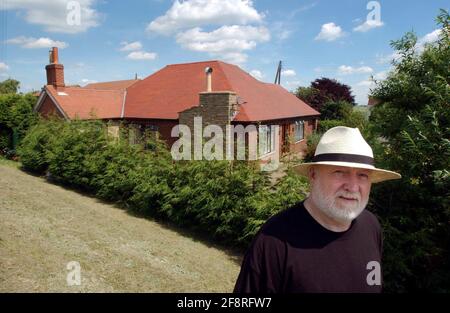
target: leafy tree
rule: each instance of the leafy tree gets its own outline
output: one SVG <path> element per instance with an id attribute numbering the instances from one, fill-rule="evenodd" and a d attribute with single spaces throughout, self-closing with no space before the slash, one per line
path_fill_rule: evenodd
<path id="1" fill-rule="evenodd" d="M 450 77 L 449 66 L 450 62 L 449 15 L 447 11 L 442 10 L 436 20 L 440 26 L 440 36 L 437 42 L 427 45 L 422 51 L 416 47 L 417 39 L 415 33 L 407 33 L 402 39 L 390 43 L 403 57 L 394 63 L 394 69 L 385 81 L 379 82 L 371 94 L 381 101 L 374 108 L 370 118 L 373 135 L 383 140 L 378 140 L 377 160 L 380 165 L 397 170 L 403 175 L 401 181 L 388 182 L 375 186 L 369 206 L 379 216 L 385 230 L 384 261 L 385 290 L 389 292 L 425 291 L 432 292 L 450 292 L 450 105 Z"/>
<path id="2" fill-rule="evenodd" d="M 33 108 L 36 102 L 37 98 L 30 94 L 23 95 L 17 94 L 0 94 L 0 150 L 13 148 L 13 140 L 16 145 L 25 135 L 30 126 L 34 125 L 37 119 L 37 115 L 33 112 Z"/>
<path id="3" fill-rule="evenodd" d="M 8 79 L 1 82 L 0 83 L 0 94 L 17 94 L 20 84 L 20 82 L 14 79 Z"/>
<path id="4" fill-rule="evenodd" d="M 322 112 L 322 108 L 325 103 L 332 101 L 332 102 L 345 101 L 353 105 L 355 105 L 354 97 L 351 93 L 351 87 L 347 85 L 338 82 L 337 80 L 328 78 L 321 78 L 311 82 L 310 87 L 299 87 L 296 92 L 297 97 L 306 102 L 314 108 L 320 112 Z"/>
<path id="5" fill-rule="evenodd" d="M 340 100 L 338 101 L 331 101 L 327 102 L 322 106 L 321 113 L 321 119 L 324 120 L 342 120 L 346 118 L 351 114 L 353 107 L 351 104 L 345 101 Z"/>

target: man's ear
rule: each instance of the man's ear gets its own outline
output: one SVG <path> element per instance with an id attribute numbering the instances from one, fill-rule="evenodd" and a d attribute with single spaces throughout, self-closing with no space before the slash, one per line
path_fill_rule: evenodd
<path id="1" fill-rule="evenodd" d="M 314 166 L 310 166 L 308 169 L 308 177 L 311 184 L 315 179 L 317 174 L 317 168 Z"/>

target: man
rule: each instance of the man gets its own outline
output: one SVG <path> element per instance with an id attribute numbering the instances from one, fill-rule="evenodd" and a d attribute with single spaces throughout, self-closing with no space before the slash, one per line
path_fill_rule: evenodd
<path id="1" fill-rule="evenodd" d="M 301 164 L 295 168 L 299 174 L 307 176 L 310 181 L 310 194 L 306 200 L 276 215 L 264 224 L 254 239 L 244 258 L 234 292 L 245 293 L 349 292 L 380 292 L 382 287 L 381 267 L 382 239 L 381 229 L 377 218 L 365 208 L 367 204 L 372 183 L 401 178 L 398 173 L 376 168 L 373 164 L 373 154 L 371 148 L 364 139 L 358 129 L 339 126 L 326 131 L 319 142 L 312 162 Z"/>

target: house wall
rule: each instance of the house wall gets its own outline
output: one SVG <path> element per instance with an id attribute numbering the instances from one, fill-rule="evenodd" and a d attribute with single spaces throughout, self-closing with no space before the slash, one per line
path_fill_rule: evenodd
<path id="1" fill-rule="evenodd" d="M 278 134 L 275 135 L 278 137 L 278 142 L 275 151 L 270 153 L 266 155 L 261 156 L 260 159 L 264 162 L 278 156 L 281 157 L 289 153 L 293 153 L 302 156 L 306 151 L 307 145 L 306 141 L 308 136 L 314 132 L 317 128 L 317 117 L 302 117 L 298 118 L 279 120 L 265 121 L 253 125 L 257 126 L 258 124 L 269 125 L 279 125 Z M 284 141 L 284 135 L 283 128 L 286 128 L 287 134 L 293 140 L 295 132 L 295 122 L 299 120 L 304 121 L 304 138 L 297 142 L 291 142 L 285 147 L 283 147 Z M 246 142 L 248 143 L 250 139 L 254 139 L 257 138 L 258 132 L 256 131 L 248 134 L 246 138 Z"/>
<path id="2" fill-rule="evenodd" d="M 129 119 L 129 118 L 125 120 L 131 124 L 140 125 L 148 129 L 153 129 L 153 128 L 159 132 L 160 139 L 164 140 L 168 144 L 169 148 L 171 147 L 176 140 L 178 140 L 178 137 L 171 137 L 172 128 L 178 125 L 178 120 L 167 120 L 145 119 Z"/>
<path id="3" fill-rule="evenodd" d="M 58 109 L 52 100 L 48 95 L 45 95 L 45 97 L 42 104 L 39 108 L 37 112 L 42 116 L 45 117 L 56 116 L 62 118 L 64 118 L 62 114 Z"/>
<path id="4" fill-rule="evenodd" d="M 279 121 L 280 125 L 284 125 L 287 129 L 288 134 L 293 140 L 295 132 L 295 121 L 300 120 L 304 121 L 304 138 L 297 142 L 290 142 L 287 151 L 282 152 L 289 152 L 302 155 L 305 153 L 307 146 L 307 137 L 314 132 L 317 128 L 317 117 L 308 117 L 306 118 L 302 118 L 289 120 Z M 279 136 L 280 140 L 280 149 L 282 149 L 283 139 L 283 134 L 281 130 Z"/>
<path id="5" fill-rule="evenodd" d="M 233 112 L 237 103 L 237 97 L 236 93 L 229 91 L 216 91 L 212 92 L 202 92 L 198 95 L 200 96 L 199 106 L 190 108 L 179 113 L 179 123 L 187 126 L 191 129 L 192 147 L 193 152 L 195 147 L 194 142 L 194 117 L 202 117 L 202 135 L 205 128 L 209 125 L 216 125 L 222 128 L 224 143 L 223 150 L 223 157 L 226 158 L 226 144 L 228 140 L 226 137 L 226 126 L 230 125 Z"/>

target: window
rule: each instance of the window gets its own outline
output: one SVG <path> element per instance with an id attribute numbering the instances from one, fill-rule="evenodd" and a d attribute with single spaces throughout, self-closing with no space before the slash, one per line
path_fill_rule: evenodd
<path id="1" fill-rule="evenodd" d="M 296 121 L 294 127 L 294 138 L 295 142 L 297 142 L 303 139 L 304 139 L 304 121 Z"/>
<path id="2" fill-rule="evenodd" d="M 264 155 L 269 153 L 275 150 L 275 132 L 270 125 L 260 125 L 259 130 L 259 156 Z"/>

